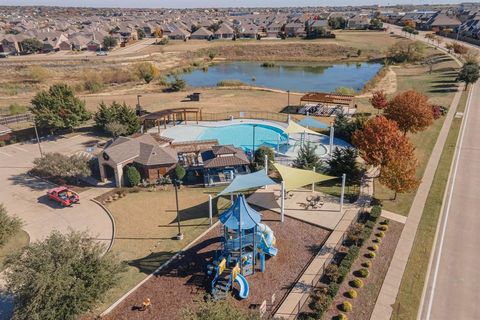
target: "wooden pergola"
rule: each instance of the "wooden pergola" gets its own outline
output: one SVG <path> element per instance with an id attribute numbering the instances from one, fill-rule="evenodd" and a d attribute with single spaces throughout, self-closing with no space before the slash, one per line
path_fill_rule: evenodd
<path id="1" fill-rule="evenodd" d="M 327 104 L 332 105 L 344 105 L 349 107 L 353 107 L 353 102 L 354 96 L 349 95 L 345 95 L 330 93 L 310 92 L 301 97 L 300 103 L 305 102 L 310 102 Z"/>
<path id="2" fill-rule="evenodd" d="M 184 107 L 186 108 L 175 108 L 167 109 L 147 114 L 142 116 L 141 119 L 142 123 L 144 124 L 149 121 L 153 121 L 156 127 L 158 127 L 158 132 L 160 132 L 160 127 L 161 123 L 163 123 L 165 130 L 168 122 L 173 121 L 173 125 L 175 126 L 177 120 L 183 120 L 187 125 L 187 114 L 194 114 L 196 123 L 202 120 L 202 109 L 200 108 Z"/>

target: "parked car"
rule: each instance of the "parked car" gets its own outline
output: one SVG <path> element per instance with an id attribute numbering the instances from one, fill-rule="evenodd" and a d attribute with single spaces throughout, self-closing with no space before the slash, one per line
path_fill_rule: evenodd
<path id="1" fill-rule="evenodd" d="M 57 187 L 47 191 L 47 194 L 49 198 L 50 199 L 61 204 L 63 206 L 72 206 L 74 203 L 78 203 L 80 199 L 79 195 L 66 187 Z"/>
<path id="2" fill-rule="evenodd" d="M 97 51 L 97 56 L 107 56 L 108 54 L 108 52 L 106 51 Z"/>
<path id="3" fill-rule="evenodd" d="M 8 53 L 6 53 L 2 52 L 1 54 L 0 52 L 0 58 L 8 58 Z"/>

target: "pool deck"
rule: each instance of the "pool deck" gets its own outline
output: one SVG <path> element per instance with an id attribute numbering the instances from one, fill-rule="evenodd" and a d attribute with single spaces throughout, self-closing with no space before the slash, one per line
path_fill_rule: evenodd
<path id="1" fill-rule="evenodd" d="M 286 193 L 290 195 L 285 200 L 285 215 L 329 230 L 334 230 L 336 226 L 349 206 L 345 203 L 341 213 L 339 198 L 305 189 L 301 189 Z M 280 187 L 275 185 L 273 186 L 268 186 L 267 189 L 259 189 L 247 198 L 247 202 L 253 205 L 273 211 L 280 214 Z M 323 204 L 317 208 L 307 207 L 307 197 L 320 196 Z"/>

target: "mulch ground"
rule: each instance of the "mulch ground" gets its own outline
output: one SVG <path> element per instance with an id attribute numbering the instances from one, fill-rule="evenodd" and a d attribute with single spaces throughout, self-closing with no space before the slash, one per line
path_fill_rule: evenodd
<path id="1" fill-rule="evenodd" d="M 170 264 L 159 274 L 151 278 L 133 293 L 110 313 L 104 319 L 165 319 L 174 320 L 180 317 L 181 309 L 204 297 L 206 293 L 207 286 L 205 272 L 207 265 L 220 245 L 221 225 L 208 233 L 191 248 Z M 257 272 L 253 275 L 247 277 L 250 287 L 249 299 L 241 300 L 235 300 L 240 307 L 247 309 L 258 306 L 265 300 L 269 303 L 274 292 L 276 297 L 274 307 L 279 303 L 294 283 L 312 257 L 319 249 L 329 235 L 329 231 L 320 228 L 285 216 L 285 223 L 280 223 L 278 214 L 268 211 L 260 211 L 263 215 L 262 222 L 266 223 L 273 230 L 277 240 L 278 255 L 267 260 L 265 273 Z M 151 308 L 143 312 L 136 310 L 135 306 L 139 306 L 146 297 L 151 299 Z"/>
<path id="2" fill-rule="evenodd" d="M 327 320 L 334 319 L 337 315 L 341 313 L 338 307 L 342 302 L 347 300 L 353 305 L 353 310 L 347 313 L 348 319 L 363 320 L 369 320 L 382 285 L 385 276 L 387 272 L 403 228 L 403 224 L 390 220 L 388 231 L 385 232 L 385 236 L 379 245 L 379 249 L 375 258 L 371 260 L 363 256 L 368 252 L 368 247 L 374 243 L 370 240 L 374 240 L 379 223 L 374 230 L 369 241 L 361 248 L 359 256 L 352 267 L 352 272 L 360 269 L 363 262 L 370 260 L 373 264 L 369 269 L 370 273 L 368 277 L 363 279 L 364 284 L 363 288 L 355 289 L 358 294 L 357 299 L 350 299 L 345 296 L 345 292 L 353 288 L 348 283 L 356 277 L 351 273 L 347 277 L 340 287 L 340 289 L 330 308 L 325 314 L 323 319 Z M 382 216 L 378 221 L 383 221 Z"/>

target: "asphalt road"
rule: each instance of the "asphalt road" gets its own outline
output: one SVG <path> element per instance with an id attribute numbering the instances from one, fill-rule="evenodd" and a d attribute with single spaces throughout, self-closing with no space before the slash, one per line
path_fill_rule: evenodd
<path id="1" fill-rule="evenodd" d="M 480 285 L 480 274 L 477 269 L 480 265 L 480 258 L 478 247 L 480 243 L 480 195 L 480 145 L 478 141 L 480 134 L 480 83 L 477 82 L 471 89 L 464 118 L 463 128 L 461 132 L 445 200 L 442 216 L 434 246 L 434 253 L 429 272 L 426 287 L 419 311 L 418 319 L 433 320 L 446 320 L 457 319 L 461 320 L 480 319 L 480 305 L 477 301 L 477 296 Z M 415 39 L 422 41 L 428 41 L 424 38 L 425 32 L 421 32 Z M 461 43 L 473 50 L 480 51 L 477 46 Z M 445 43 L 454 40 L 444 38 L 444 43 L 440 46 L 444 47 Z M 399 27 L 390 27 L 397 32 Z"/>

